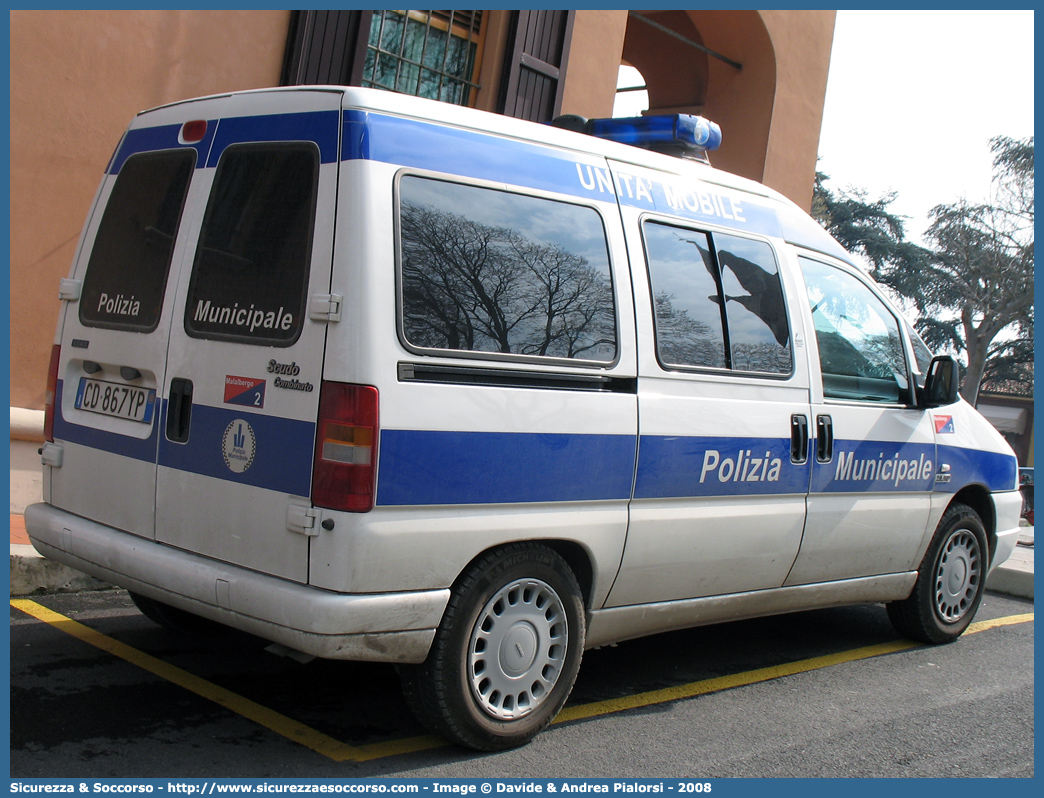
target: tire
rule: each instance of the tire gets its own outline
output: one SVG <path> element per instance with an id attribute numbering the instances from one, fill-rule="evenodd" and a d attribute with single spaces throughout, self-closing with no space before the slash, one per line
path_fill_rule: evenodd
<path id="1" fill-rule="evenodd" d="M 547 726 L 564 705 L 574 683 L 584 648 L 585 614 L 580 588 L 572 571 L 555 551 L 538 544 L 510 544 L 487 553 L 465 571 L 455 587 L 426 661 L 422 664 L 398 667 L 406 701 L 425 728 L 469 749 L 492 751 L 523 745 Z"/>
<path id="2" fill-rule="evenodd" d="M 230 630 L 221 624 L 139 594 L 129 591 L 129 596 L 137 608 L 146 618 L 163 627 L 178 634 L 189 636 L 198 636 L 213 637 Z"/>
<path id="3" fill-rule="evenodd" d="M 988 550 L 985 530 L 979 515 L 967 505 L 953 504 L 945 513 L 921 564 L 913 592 L 907 599 L 887 604 L 889 619 L 897 630 L 906 637 L 932 644 L 947 643 L 956 640 L 970 624 L 982 600 L 988 568 Z"/>

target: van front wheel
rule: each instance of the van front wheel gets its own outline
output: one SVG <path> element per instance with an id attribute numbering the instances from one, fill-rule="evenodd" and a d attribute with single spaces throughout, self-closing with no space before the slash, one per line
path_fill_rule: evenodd
<path id="1" fill-rule="evenodd" d="M 978 514 L 965 504 L 953 504 L 945 513 L 921 564 L 913 592 L 907 599 L 887 604 L 889 618 L 898 631 L 907 637 L 929 643 L 948 643 L 959 637 L 971 623 L 982 599 L 988 567 L 988 551 L 984 526 Z"/>
<path id="2" fill-rule="evenodd" d="M 427 660 L 420 665 L 399 667 L 406 699 L 422 723 L 432 731 L 463 746 L 479 750 L 497 750 L 522 745 L 547 726 L 564 705 L 576 677 L 584 646 L 585 618 L 580 589 L 573 572 L 557 553 L 538 544 L 513 544 L 489 552 L 467 570 L 454 589 Z"/>

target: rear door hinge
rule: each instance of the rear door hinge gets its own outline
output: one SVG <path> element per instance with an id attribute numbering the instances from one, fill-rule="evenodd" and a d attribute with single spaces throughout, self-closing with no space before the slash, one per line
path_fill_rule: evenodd
<path id="1" fill-rule="evenodd" d="M 319 534 L 319 522 L 321 515 L 321 510 L 312 506 L 304 500 L 291 498 L 287 511 L 286 526 L 289 531 L 308 536 L 315 536 Z"/>
<path id="2" fill-rule="evenodd" d="M 82 280 L 71 278 L 64 278 L 60 280 L 59 291 L 59 300 L 74 302 L 80 299 L 82 287 Z"/>
<path id="3" fill-rule="evenodd" d="M 39 450 L 42 465 L 54 468 L 61 468 L 63 464 L 64 454 L 64 446 L 53 442 L 46 442 Z"/>
<path id="4" fill-rule="evenodd" d="M 319 321 L 336 322 L 341 320 L 341 310 L 343 299 L 342 295 L 336 294 L 316 294 L 311 297 L 309 308 L 309 317 L 314 320 Z"/>

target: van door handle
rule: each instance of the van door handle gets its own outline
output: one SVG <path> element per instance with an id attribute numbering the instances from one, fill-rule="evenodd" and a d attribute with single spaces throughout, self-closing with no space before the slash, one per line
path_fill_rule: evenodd
<path id="1" fill-rule="evenodd" d="M 190 428 L 193 390 L 193 381 L 183 378 L 173 378 L 171 382 L 168 403 L 166 425 L 166 436 L 169 441 L 183 443 L 188 441 Z"/>
<path id="2" fill-rule="evenodd" d="M 809 440 L 808 427 L 808 418 L 802 414 L 793 414 L 791 418 L 791 459 L 793 464 L 803 464 L 807 461 Z"/>
<path id="3" fill-rule="evenodd" d="M 834 439 L 833 441 L 832 418 L 828 415 L 819 415 L 817 418 L 817 451 L 816 455 L 818 463 L 828 463 L 832 460 Z"/>

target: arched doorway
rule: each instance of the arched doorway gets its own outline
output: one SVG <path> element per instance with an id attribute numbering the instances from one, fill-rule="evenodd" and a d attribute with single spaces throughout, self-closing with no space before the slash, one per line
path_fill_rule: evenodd
<path id="1" fill-rule="evenodd" d="M 712 159 L 716 166 L 758 180 L 764 179 L 776 85 L 776 59 L 771 39 L 759 11 L 727 11 L 630 11 L 622 55 L 622 62 L 637 69 L 644 78 L 649 100 L 647 113 L 689 113 L 703 115 L 719 124 L 723 132 L 723 145 Z"/>

